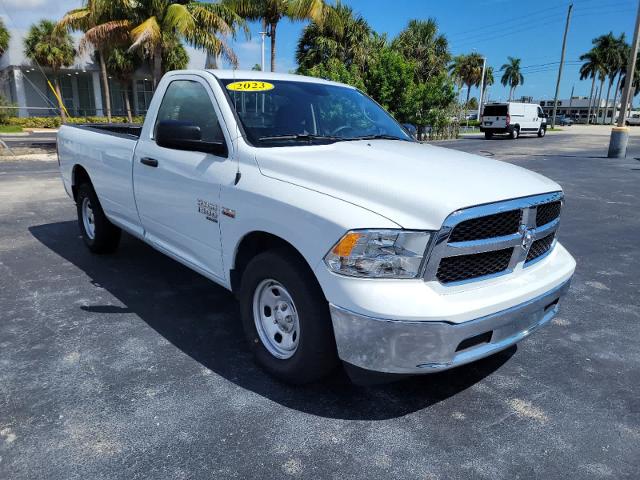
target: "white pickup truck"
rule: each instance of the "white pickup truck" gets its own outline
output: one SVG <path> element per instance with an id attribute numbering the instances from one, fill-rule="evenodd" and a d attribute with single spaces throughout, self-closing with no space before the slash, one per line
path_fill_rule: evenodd
<path id="1" fill-rule="evenodd" d="M 250 346 L 259 364 L 278 378 L 294 383 L 311 382 L 331 372 L 342 360 L 348 372 L 416 374 L 445 370 L 479 359 L 514 345 L 557 314 L 559 298 L 567 291 L 576 261 L 555 238 L 564 199 L 560 185 L 540 175 L 507 163 L 415 142 L 393 118 L 359 90 L 337 83 L 302 76 L 242 71 L 170 71 L 160 82 L 142 127 L 111 125 L 62 126 L 58 135 L 59 164 L 66 192 L 75 200 L 80 229 L 87 248 L 98 254 L 116 250 L 122 229 L 238 295 L 241 319 Z"/>

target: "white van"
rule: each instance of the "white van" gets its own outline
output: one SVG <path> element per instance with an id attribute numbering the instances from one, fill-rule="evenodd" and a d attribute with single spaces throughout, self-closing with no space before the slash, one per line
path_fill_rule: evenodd
<path id="1" fill-rule="evenodd" d="M 521 103 L 509 102 L 507 103 L 493 103 L 485 105 L 482 116 L 480 120 L 480 129 L 485 135 L 485 139 L 491 139 L 494 134 L 508 134 L 511 139 L 517 139 L 521 134 L 534 133 L 541 137 L 545 137 L 547 125 L 546 122 L 547 116 L 539 105 L 528 103 Z"/>

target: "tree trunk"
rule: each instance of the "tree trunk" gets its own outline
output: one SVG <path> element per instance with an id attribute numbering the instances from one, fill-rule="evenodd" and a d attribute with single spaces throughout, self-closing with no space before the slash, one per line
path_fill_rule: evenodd
<path id="1" fill-rule="evenodd" d="M 596 118 L 595 125 L 599 124 L 599 120 L 598 120 L 600 113 L 601 105 L 602 93 L 605 79 L 603 78 L 602 78 L 600 83 L 599 92 L 597 103 Z"/>
<path id="2" fill-rule="evenodd" d="M 58 75 L 54 73 L 54 85 L 59 105 L 60 114 L 62 124 L 66 123 L 67 117 L 65 111 L 64 105 L 63 104 L 60 86 L 58 79 Z"/>
<path id="3" fill-rule="evenodd" d="M 103 50 L 98 50 L 98 51 L 102 84 L 103 86 L 104 98 L 105 102 L 107 119 L 110 124 L 112 122 L 111 107 L 111 99 L 110 90 L 107 73 L 105 60 Z"/>
<path id="4" fill-rule="evenodd" d="M 124 100 L 127 117 L 129 123 L 132 123 L 132 115 L 131 110 L 130 101 L 128 93 L 128 88 L 130 81 L 130 80 L 126 82 L 122 82 L 122 84 L 124 95 Z"/>
<path id="5" fill-rule="evenodd" d="M 608 87 L 607 92 L 605 103 L 603 119 L 603 125 L 607 123 L 607 117 L 609 109 L 608 100 L 609 102 L 611 86 L 612 88 L 613 79 L 611 76 L 609 79 L 609 83 Z"/>
<path id="6" fill-rule="evenodd" d="M 596 77 L 597 76 L 593 75 L 592 80 L 591 90 L 590 93 L 587 116 L 587 121 L 586 123 L 587 125 L 591 123 L 591 119 L 590 115 L 591 115 L 593 101 L 594 91 Z"/>
<path id="7" fill-rule="evenodd" d="M 271 56 L 270 61 L 271 59 L 271 72 L 275 72 L 276 52 L 276 31 L 277 23 L 270 23 L 270 30 Z"/>
<path id="8" fill-rule="evenodd" d="M 612 125 L 614 124 L 616 115 L 616 107 L 620 85 L 621 80 L 622 72 L 619 72 L 614 93 L 613 103 L 612 110 L 612 114 L 611 119 L 609 124 Z"/>
<path id="9" fill-rule="evenodd" d="M 154 91 L 157 86 L 162 76 L 162 46 L 159 44 L 154 47 L 153 54 L 153 74 L 152 72 Z"/>
<path id="10" fill-rule="evenodd" d="M 470 90 L 471 84 L 468 84 L 467 86 L 467 90 L 465 106 L 464 112 L 465 114 L 465 119 L 467 122 L 467 126 L 468 124 L 468 107 L 470 95 Z"/>

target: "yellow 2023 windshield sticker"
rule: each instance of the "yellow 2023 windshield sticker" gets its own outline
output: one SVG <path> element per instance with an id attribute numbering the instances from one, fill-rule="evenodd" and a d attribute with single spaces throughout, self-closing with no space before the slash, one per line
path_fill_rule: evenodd
<path id="1" fill-rule="evenodd" d="M 228 84 L 226 87 L 228 90 L 246 92 L 255 92 L 266 91 L 271 90 L 275 88 L 273 84 L 267 82 L 259 81 L 239 81 Z"/>

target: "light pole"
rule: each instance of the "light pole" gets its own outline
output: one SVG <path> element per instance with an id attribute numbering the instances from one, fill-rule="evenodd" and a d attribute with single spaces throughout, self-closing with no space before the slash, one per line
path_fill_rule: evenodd
<path id="1" fill-rule="evenodd" d="M 481 114 L 482 110 L 482 105 L 484 89 L 485 74 L 486 66 L 486 57 L 483 57 L 483 63 L 481 80 L 479 96 L 478 107 L 477 119 L 479 122 Z"/>
<path id="2" fill-rule="evenodd" d="M 632 98 L 634 75 L 638 50 L 638 39 L 640 31 L 640 1 L 639 3 L 634 32 L 633 42 L 628 57 L 624 92 L 623 90 L 621 109 L 618 119 L 617 126 L 612 128 L 608 153 L 608 158 L 625 158 L 626 154 L 629 132 L 629 128 L 624 126 L 627 114 L 627 107 Z"/>
<path id="3" fill-rule="evenodd" d="M 265 37 L 267 36 L 267 32 L 263 30 L 263 31 L 259 32 L 259 33 L 261 37 L 261 71 L 265 72 Z"/>

